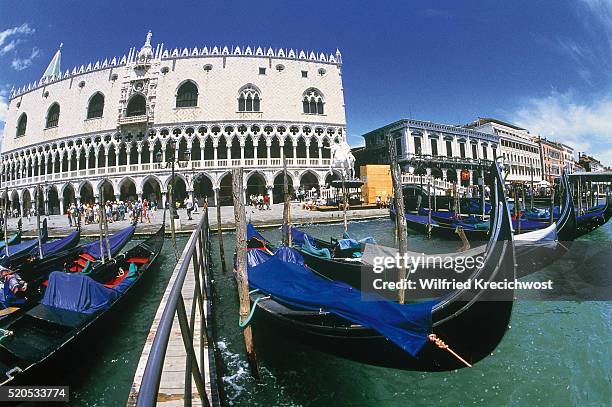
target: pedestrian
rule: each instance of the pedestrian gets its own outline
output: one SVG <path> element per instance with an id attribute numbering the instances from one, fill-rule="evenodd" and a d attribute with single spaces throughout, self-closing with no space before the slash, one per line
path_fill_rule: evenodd
<path id="1" fill-rule="evenodd" d="M 186 197 L 185 201 L 185 205 L 187 212 L 188 220 L 192 220 L 191 214 L 193 210 L 193 203 L 190 198 L 191 197 Z"/>
<path id="2" fill-rule="evenodd" d="M 68 218 L 69 226 L 70 227 L 72 227 L 72 223 L 71 208 L 69 207 L 66 212 L 67 218 Z"/>

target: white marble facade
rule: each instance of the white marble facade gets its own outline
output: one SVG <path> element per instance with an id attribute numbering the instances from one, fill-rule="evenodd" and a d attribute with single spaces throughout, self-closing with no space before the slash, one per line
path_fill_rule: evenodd
<path id="1" fill-rule="evenodd" d="M 234 167 L 245 168 L 245 188 L 252 192 L 274 192 L 282 169 L 282 154 L 284 150 L 292 185 L 323 186 L 329 176 L 329 144 L 346 139 L 346 129 L 340 51 L 329 54 L 293 50 L 252 47 L 210 47 L 169 50 L 162 44 L 152 45 L 150 33 L 141 49 L 131 48 L 124 57 L 101 61 L 63 72 L 59 71 L 59 50 L 42 80 L 11 91 L 1 156 L 1 180 L 13 208 L 27 208 L 32 205 L 34 189 L 38 185 L 43 186 L 45 207 L 50 212 L 63 212 L 69 201 L 94 201 L 103 193 L 105 199 L 135 199 L 144 197 L 165 200 L 172 167 L 164 161 L 176 160 L 176 194 L 190 195 L 201 201 L 207 195 L 210 203 L 217 194 L 228 196 L 229 174 Z"/>

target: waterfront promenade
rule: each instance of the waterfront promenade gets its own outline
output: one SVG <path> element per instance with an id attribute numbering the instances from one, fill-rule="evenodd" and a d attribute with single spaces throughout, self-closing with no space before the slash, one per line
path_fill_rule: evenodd
<path id="1" fill-rule="evenodd" d="M 343 215 L 341 211 L 325 212 L 304 210 L 298 202 L 291 204 L 291 214 L 292 222 L 297 224 L 310 223 L 325 223 L 342 221 Z M 247 220 L 257 225 L 264 226 L 273 226 L 282 224 L 283 204 L 276 204 L 271 206 L 271 210 L 259 210 L 250 206 L 246 207 Z M 69 223 L 66 215 L 50 215 L 48 219 L 49 237 L 57 237 L 64 236 L 68 233 Z M 367 209 L 363 210 L 347 210 L 347 216 L 349 220 L 371 219 L 388 216 L 388 209 Z M 192 214 L 192 220 L 188 220 L 185 209 L 178 209 L 180 220 L 177 229 L 177 233 L 189 233 L 195 229 L 202 212 Z M 146 234 L 155 232 L 161 223 L 163 211 L 158 211 L 150 223 L 140 223 L 135 234 Z M 235 224 L 233 206 L 222 206 L 221 211 L 221 225 L 223 229 L 233 229 Z M 22 218 L 22 227 L 24 236 L 35 236 L 36 218 L 32 217 L 28 222 L 28 218 Z M 86 225 L 82 223 L 82 236 L 96 236 L 99 232 L 99 224 Z M 216 207 L 209 207 L 210 226 L 213 231 L 217 229 Z M 128 220 L 108 223 L 109 233 L 123 228 L 128 224 Z M 17 229 L 17 218 L 11 218 L 8 222 L 9 234 Z M 169 215 L 165 223 L 169 224 Z"/>

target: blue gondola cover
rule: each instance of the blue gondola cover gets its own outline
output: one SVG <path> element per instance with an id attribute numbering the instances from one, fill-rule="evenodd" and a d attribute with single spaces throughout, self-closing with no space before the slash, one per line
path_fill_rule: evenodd
<path id="1" fill-rule="evenodd" d="M 255 288 L 283 303 L 307 310 L 325 310 L 348 320 L 375 330 L 415 357 L 427 341 L 427 336 L 431 331 L 431 312 L 434 302 L 426 302 L 401 305 L 373 295 L 365 301 L 360 291 L 344 283 L 321 278 L 304 266 L 300 255 L 292 248 L 282 248 L 265 262 L 249 267 L 248 276 L 251 288 Z"/>
<path id="2" fill-rule="evenodd" d="M 111 248 L 111 252 L 114 256 L 119 248 L 123 247 L 125 243 L 132 235 L 135 229 L 135 226 L 130 226 L 108 237 L 109 244 Z M 88 254 L 95 258 L 100 258 L 100 244 L 98 240 L 83 246 L 83 252 Z M 106 256 L 106 243 L 107 242 L 103 241 L 103 247 Z"/>
<path id="3" fill-rule="evenodd" d="M 132 279 L 124 279 L 116 288 L 108 288 L 89 277 L 85 276 L 80 273 L 74 273 L 52 272 L 49 277 L 49 283 L 41 303 L 45 305 L 66 310 L 88 314 L 92 314 L 106 309 L 133 283 Z"/>

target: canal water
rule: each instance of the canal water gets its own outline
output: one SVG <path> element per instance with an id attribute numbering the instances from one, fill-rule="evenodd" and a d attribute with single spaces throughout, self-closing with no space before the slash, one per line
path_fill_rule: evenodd
<path id="1" fill-rule="evenodd" d="M 607 405 L 611 399 L 612 355 L 612 308 L 609 302 L 533 301 L 518 301 L 515 305 L 510 329 L 493 355 L 480 362 L 473 368 L 444 373 L 407 372 L 364 365 L 312 350 L 294 343 L 283 342 L 271 332 L 254 329 L 256 347 L 263 379 L 258 383 L 250 378 L 237 313 L 238 304 L 235 284 L 230 270 L 223 272 L 220 267 L 216 236 L 213 242 L 215 265 L 217 319 L 215 323 L 224 366 L 222 372 L 225 404 L 235 406 L 373 406 L 377 407 L 415 405 L 565 405 L 598 406 Z M 74 367 L 68 378 L 71 385 L 71 406 L 120 406 L 125 404 L 134 374 L 150 325 L 175 263 L 169 238 L 154 270 L 156 275 L 146 279 L 137 296 L 130 298 L 107 331 L 80 356 L 81 363 Z M 393 245 L 392 224 L 388 219 L 350 223 L 350 231 L 356 236 L 372 235 L 380 244 Z M 446 252 L 457 248 L 457 242 L 432 242 L 413 234 L 409 239 L 410 250 L 430 252 Z M 342 236 L 342 224 L 304 226 L 305 230 L 319 237 Z M 608 245 L 612 243 L 612 222 L 581 239 Z M 234 241 L 234 234 L 225 234 L 226 263 L 231 266 Z M 280 231 L 276 229 L 262 232 L 273 242 L 280 240 Z M 186 238 L 179 238 L 180 248 L 186 243 Z M 562 261 L 553 267 L 561 267 Z"/>
<path id="2" fill-rule="evenodd" d="M 237 294 L 231 271 L 223 273 L 217 266 L 216 273 L 218 343 L 223 352 L 224 370 L 223 387 L 228 405 L 236 406 L 400 406 L 516 405 L 599 406 L 608 405 L 612 397 L 611 383 L 612 371 L 612 307 L 610 302 L 518 301 L 514 309 L 510 329 L 494 353 L 472 368 L 443 373 L 409 372 L 370 366 L 318 352 L 292 342 L 283 342 L 271 332 L 265 332 L 253 326 L 257 353 L 263 375 L 259 384 L 249 376 L 241 332 L 237 324 Z M 380 244 L 393 245 L 392 222 L 384 219 L 351 223 L 349 231 L 356 237 L 374 236 Z M 413 233 L 409 240 L 410 250 L 441 253 L 457 249 L 458 242 L 429 241 Z M 304 226 L 304 230 L 324 239 L 342 236 L 342 224 Z M 611 246 L 612 238 L 612 222 L 582 238 Z M 227 264 L 232 264 L 233 235 L 227 235 L 225 241 Z M 281 240 L 280 230 L 267 230 L 262 233 L 273 242 Z M 612 250 L 607 252 L 612 261 Z M 563 267 L 560 262 L 553 267 Z"/>

